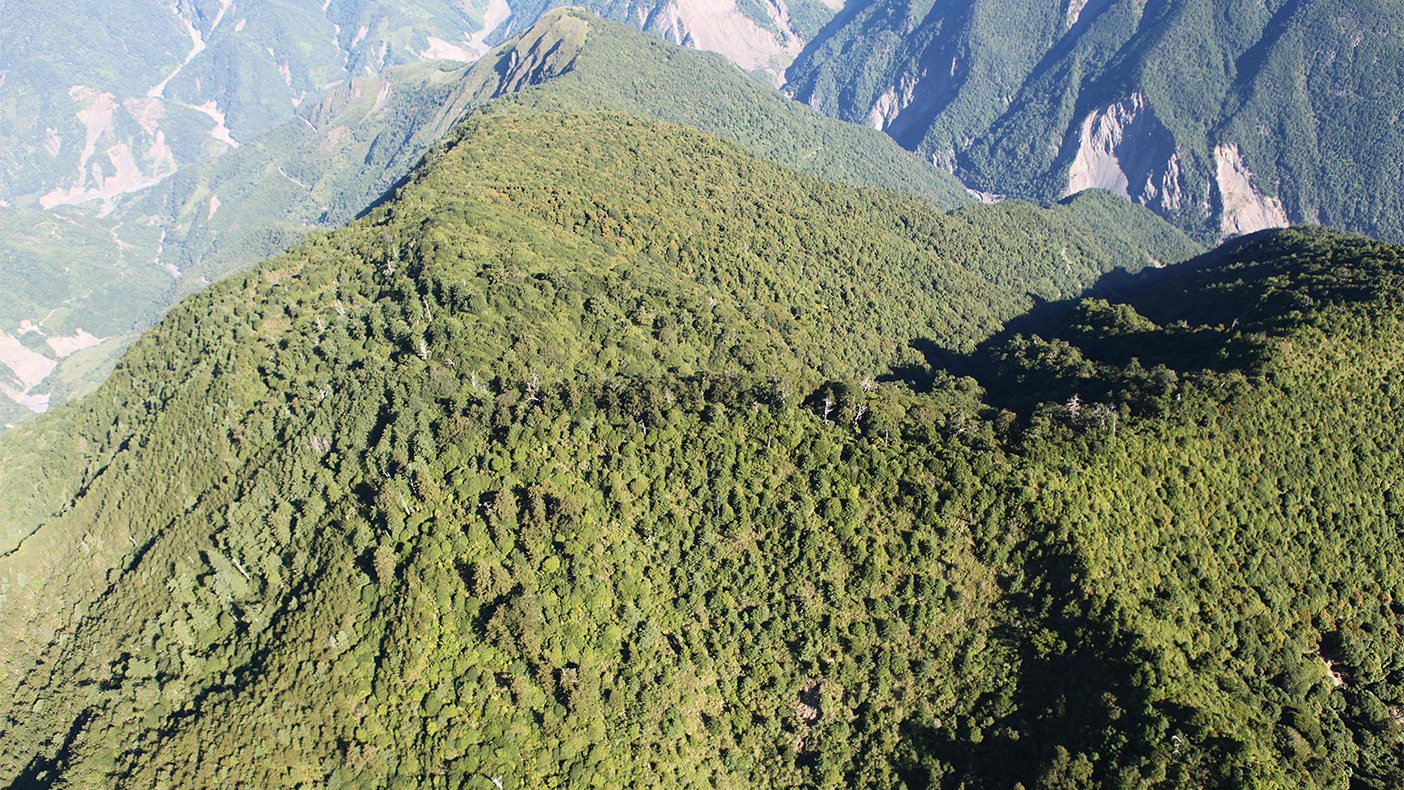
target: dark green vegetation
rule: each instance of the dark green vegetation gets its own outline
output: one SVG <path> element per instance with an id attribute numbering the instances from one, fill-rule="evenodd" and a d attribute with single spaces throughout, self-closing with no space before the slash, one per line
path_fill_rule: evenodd
<path id="1" fill-rule="evenodd" d="M 809 46 L 788 72 L 790 92 L 838 118 L 882 124 L 905 147 L 935 156 L 977 189 L 1041 200 L 1056 198 L 1067 189 L 1085 118 L 1119 103 L 1136 117 L 1120 127 L 1115 148 L 1130 196 L 1205 239 L 1217 236 L 1233 213 L 1232 183 L 1220 180 L 1216 150 L 1236 146 L 1258 192 L 1281 201 L 1289 219 L 1337 226 L 1397 241 L 1404 240 L 1404 205 L 1397 185 L 1404 179 L 1404 130 L 1400 124 L 1404 52 L 1398 32 L 1404 25 L 1399 3 L 1365 0 L 1243 2 L 1239 0 L 1076 0 L 1072 2 L 871 0 L 849 10 Z"/>
<path id="2" fill-rule="evenodd" d="M 574 8 L 550 12 L 523 34 L 497 48 L 472 67 L 445 62 L 405 66 L 332 92 L 291 122 L 259 138 L 257 142 L 182 173 L 132 204 L 133 217 L 159 213 L 163 206 L 175 206 L 168 243 L 176 249 L 167 256 L 192 281 L 175 290 L 181 296 L 285 248 L 310 228 L 339 226 L 363 210 L 397 181 L 472 108 L 497 98 L 525 107 L 551 111 L 611 111 L 689 125 L 736 141 L 753 154 L 850 184 L 894 189 L 925 197 L 942 209 L 971 202 L 963 187 L 950 175 L 934 170 L 875 131 L 830 120 L 743 76 L 718 56 L 683 49 Z M 207 209 L 211 196 L 220 202 L 213 217 Z"/>
<path id="3" fill-rule="evenodd" d="M 19 787 L 492 787 L 620 785 L 1035 787 L 1397 787 L 1400 783 L 1400 496 L 1404 255 L 1399 248 L 1324 231 L 1282 231 L 1177 267 L 1103 279 L 1097 299 L 1032 308 L 1026 290 L 1051 300 L 1080 293 L 1114 262 L 1139 267 L 1146 248 L 1079 230 L 1078 216 L 1141 210 L 1095 195 L 1046 211 L 1015 202 L 942 214 L 918 199 L 833 185 L 753 158 L 712 136 L 621 116 L 521 114 L 501 109 L 476 115 L 389 204 L 186 300 L 137 343 L 101 390 L 0 437 L 4 535 L 0 602 L 0 781 Z"/>
<path id="4" fill-rule="evenodd" d="M 38 322 L 39 352 L 60 359 L 41 339 L 84 332 L 109 341 L 101 365 L 83 358 L 63 362 L 47 380 L 28 389 L 31 395 L 48 394 L 55 404 L 100 382 L 125 344 L 179 298 L 284 249 L 311 228 L 339 226 L 362 211 L 405 174 L 473 106 L 520 91 L 519 104 L 539 109 L 610 110 L 686 124 L 735 140 L 754 154 L 849 183 L 907 191 L 948 209 L 971 201 L 963 187 L 949 174 L 935 170 L 876 131 L 833 121 L 754 81 L 717 56 L 680 48 L 577 9 L 554 11 L 472 67 L 445 62 L 406 65 L 353 81 L 301 106 L 292 120 L 229 152 L 186 166 L 160 184 L 123 199 L 109 214 L 92 207 L 64 207 L 52 212 L 14 208 L 0 210 L 0 282 L 12 297 L 0 310 L 0 333 L 19 336 L 21 321 Z"/>

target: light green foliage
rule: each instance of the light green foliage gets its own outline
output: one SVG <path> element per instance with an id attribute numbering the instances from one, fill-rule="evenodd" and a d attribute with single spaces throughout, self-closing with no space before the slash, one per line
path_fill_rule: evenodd
<path id="1" fill-rule="evenodd" d="M 1180 267 L 1110 279 L 1105 300 L 1031 312 L 1040 335 L 1013 332 L 1028 289 L 1052 299 L 1081 292 L 1125 245 L 1069 230 L 1079 212 L 1131 211 L 1094 195 L 1047 212 L 1019 203 L 941 214 L 919 199 L 838 186 L 752 158 L 711 136 L 636 119 L 497 111 L 472 118 L 386 206 L 186 300 L 135 345 L 102 389 L 0 438 L 0 489 L 9 554 L 0 560 L 0 779 L 18 786 L 443 787 L 628 785 L 1080 787 L 1346 787 L 1350 772 L 1383 786 L 1398 784 L 1399 631 L 1399 501 L 1390 482 L 1400 460 L 1401 250 L 1326 232 L 1282 232 Z M 1334 690 L 1322 655 L 1349 678 Z M 1149 356 L 1126 360 L 1129 337 Z"/>
<path id="2" fill-rule="evenodd" d="M 615 111 L 690 125 L 735 140 L 752 153 L 848 183 L 904 190 L 948 209 L 971 200 L 955 179 L 930 167 L 877 132 L 832 121 L 759 84 L 717 56 L 686 50 L 577 9 L 555 11 L 473 67 L 445 62 L 406 65 L 356 79 L 298 107 L 294 118 L 235 149 L 184 168 L 158 185 L 121 201 L 110 215 L 95 207 L 64 208 L 55 213 L 0 208 L 0 221 L 15 228 L 0 241 L 0 255 L 6 255 L 16 297 L 0 308 L 0 332 L 14 333 L 20 321 L 40 322 L 48 336 L 62 336 L 82 329 L 101 338 L 117 338 L 107 349 L 116 352 L 178 298 L 286 248 L 310 228 L 340 226 L 385 193 L 469 110 L 496 97 L 545 111 Z M 33 392 L 49 391 L 57 404 L 73 389 L 67 380 L 94 381 L 101 377 L 76 374 L 65 361 L 51 380 Z"/>
<path id="3" fill-rule="evenodd" d="M 921 195 L 943 209 L 972 202 L 959 181 L 906 152 L 872 129 L 830 121 L 821 115 L 744 76 L 718 55 L 685 50 L 619 25 L 603 23 L 578 10 L 564 10 L 544 18 L 512 48 L 523 51 L 535 32 L 541 39 L 534 49 L 548 52 L 561 41 L 570 46 L 558 30 L 571 20 L 589 20 L 590 32 L 571 68 L 536 91 L 523 91 L 515 100 L 525 105 L 555 111 L 589 112 L 612 111 L 688 125 L 735 141 L 752 154 L 853 185 L 880 187 Z M 513 58 L 509 49 L 494 68 L 499 72 L 507 71 L 506 59 L 515 64 L 529 61 L 522 51 Z"/>

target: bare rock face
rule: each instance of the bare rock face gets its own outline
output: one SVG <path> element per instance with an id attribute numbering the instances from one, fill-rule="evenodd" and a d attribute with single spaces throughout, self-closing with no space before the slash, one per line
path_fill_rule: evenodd
<path id="1" fill-rule="evenodd" d="M 1220 232 L 1226 238 L 1270 228 L 1285 227 L 1291 223 L 1279 198 L 1265 196 L 1256 189 L 1252 172 L 1246 166 L 1236 143 L 1215 147 L 1216 175 L 1214 186 L 1219 205 Z"/>
<path id="2" fill-rule="evenodd" d="M 894 87 L 890 88 L 877 99 L 869 113 L 868 124 L 877 130 L 885 130 L 894 122 L 900 113 L 914 101 L 916 89 L 920 78 L 905 74 Z"/>
<path id="3" fill-rule="evenodd" d="M 1087 4 L 1087 0 L 1067 0 L 1064 12 L 1064 29 L 1071 29 L 1079 20 L 1082 12 Z"/>
<path id="4" fill-rule="evenodd" d="M 104 203 L 104 213 L 110 213 L 117 197 L 158 183 L 177 169 L 176 158 L 157 122 L 166 114 L 158 98 L 131 99 L 118 103 L 112 93 L 96 91 L 84 86 L 73 86 L 69 94 L 81 107 L 75 115 L 84 128 L 85 136 L 73 174 L 40 198 L 39 203 L 45 209 L 97 200 Z M 62 139 L 55 130 L 49 128 L 45 147 L 54 157 L 62 152 Z M 119 129 L 118 120 L 126 121 Z"/>
<path id="5" fill-rule="evenodd" d="M 641 20 L 639 26 L 674 43 L 720 54 L 743 69 L 768 73 L 777 87 L 783 83 L 784 71 L 801 51 L 805 43 L 792 28 L 788 6 L 784 0 L 770 0 L 762 4 L 772 26 L 777 32 L 767 29 L 742 13 L 735 0 L 667 0 Z"/>
<path id="6" fill-rule="evenodd" d="M 47 409 L 48 395 L 32 395 L 30 391 L 52 372 L 57 363 L 45 356 L 23 346 L 18 339 L 0 333 L 0 394 L 33 411 L 41 412 Z"/>
<path id="7" fill-rule="evenodd" d="M 1070 195 L 1089 188 L 1107 189 L 1158 211 L 1167 212 L 1178 210 L 1185 200 L 1179 156 L 1173 136 L 1160 121 L 1142 93 L 1138 92 L 1087 115 L 1077 135 L 1078 148 L 1068 173 L 1068 182 L 1064 194 Z"/>
<path id="8" fill-rule="evenodd" d="M 1184 207 L 1187 191 L 1201 195 L 1205 215 L 1217 217 L 1222 239 L 1291 224 L 1280 200 L 1260 193 L 1236 143 L 1216 145 L 1214 152 L 1216 171 L 1212 182 L 1195 189 L 1185 183 L 1180 154 L 1171 133 L 1162 124 L 1144 95 L 1138 92 L 1085 116 L 1076 137 L 1078 147 L 1069 169 L 1065 196 L 1093 187 L 1109 190 L 1166 215 Z"/>
<path id="9" fill-rule="evenodd" d="M 972 189 L 1045 203 L 1089 187 L 1106 188 L 1140 203 L 1204 241 L 1297 222 L 1318 222 L 1392 241 L 1404 241 L 1404 206 L 1396 187 L 1404 178 L 1404 79 L 1404 3 L 1327 0 L 1308 2 L 1217 0 L 1150 2 L 1143 0 L 868 0 L 848 4 L 801 53 L 787 72 L 789 94 L 828 115 L 875 127 L 962 179 Z"/>

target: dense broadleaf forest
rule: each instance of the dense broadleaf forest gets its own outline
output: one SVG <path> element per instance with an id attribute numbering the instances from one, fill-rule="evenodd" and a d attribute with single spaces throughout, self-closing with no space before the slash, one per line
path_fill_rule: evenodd
<path id="1" fill-rule="evenodd" d="M 471 108 L 495 95 L 525 90 L 534 106 L 577 112 L 616 111 L 690 125 L 735 140 L 752 153 L 836 180 L 921 193 L 944 207 L 981 199 L 1022 198 L 1046 205 L 1087 188 L 1104 188 L 1143 204 L 1205 244 L 1290 222 L 1320 223 L 1404 242 L 1399 91 L 1404 64 L 1398 4 L 1368 0 L 1289 1 L 997 0 L 790 0 L 591 0 L 576 8 L 556 8 L 557 0 L 85 0 L 60 6 L 33 0 L 10 0 L 0 12 L 0 286 L 12 297 L 0 304 L 0 430 L 96 388 L 129 343 L 179 299 L 285 249 L 312 228 L 336 228 L 371 205 Z M 799 102 L 854 124 L 823 124 Z M 567 83 L 538 96 L 531 89 L 560 78 Z"/>
<path id="2" fill-rule="evenodd" d="M 1253 236 L 1180 264 L 1200 250 L 1140 208 L 1096 191 L 1044 210 L 1018 201 L 941 212 L 919 197 L 845 186 L 759 159 L 717 136 L 625 115 L 545 112 L 516 99 L 479 109 L 380 207 L 186 299 L 137 342 L 97 392 L 0 436 L 0 741 L 0 783 L 13 787 L 327 787 L 750 786 L 1004 788 L 1390 788 L 1404 783 L 1399 553 L 1404 249 L 1328 230 L 1297 229 Z"/>
<path id="3" fill-rule="evenodd" d="M 877 131 L 834 121 L 741 73 L 719 56 L 685 49 L 577 9 L 552 10 L 518 36 L 493 49 L 472 66 L 442 61 L 401 66 L 344 84 L 299 106 L 294 118 L 219 156 L 206 157 L 111 207 L 60 207 L 52 212 L 0 206 L 0 283 L 13 297 L 0 307 L 0 329 L 52 363 L 52 373 L 11 388 L 49 407 L 90 390 L 105 377 L 126 345 L 180 298 L 287 248 L 310 229 L 338 227 L 362 212 L 402 178 L 468 111 L 494 98 L 539 109 L 619 112 L 692 126 L 736 141 L 753 154 L 850 184 L 888 188 L 923 196 L 942 209 L 973 202 L 961 184 Z M 101 345 L 68 358 L 46 341 L 85 332 Z M 31 412 L 0 398 L 0 425 L 21 421 Z M 14 358 L 0 354 L 0 386 L 4 385 Z"/>

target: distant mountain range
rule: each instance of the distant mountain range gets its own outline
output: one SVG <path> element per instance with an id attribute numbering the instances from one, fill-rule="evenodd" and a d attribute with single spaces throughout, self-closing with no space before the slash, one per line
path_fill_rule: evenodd
<path id="1" fill-rule="evenodd" d="M 569 81 L 535 101 L 628 112 L 691 124 L 738 140 L 759 154 L 849 182 L 911 191 L 948 208 L 971 200 L 955 178 L 930 168 L 877 133 L 826 120 L 715 58 L 681 50 L 620 27 L 596 34 L 597 51 L 578 57 L 581 42 L 552 27 L 493 51 L 475 69 L 457 61 L 412 62 L 375 72 L 358 53 L 393 51 L 397 60 L 414 60 L 413 54 L 443 55 L 442 49 L 416 49 L 423 28 L 392 28 L 384 19 L 376 29 L 411 40 L 393 47 L 351 35 L 356 47 L 337 56 L 346 70 L 320 75 L 315 84 L 341 83 L 323 93 L 295 92 L 255 119 L 228 120 L 243 145 L 210 143 L 212 131 L 183 127 L 202 142 L 172 149 L 187 152 L 139 179 L 141 190 L 106 193 L 70 192 L 75 205 L 12 194 L 0 213 L 1 282 L 12 296 L 0 310 L 0 422 L 13 422 L 89 389 L 104 378 L 121 349 L 177 299 L 286 247 L 312 227 L 335 227 L 365 208 L 408 171 L 423 153 L 471 108 L 493 96 L 532 88 L 569 73 Z M 63 132 L 68 138 L 93 136 L 94 150 L 144 150 L 176 132 L 114 123 L 105 114 L 96 128 Z M 217 11 L 203 23 L 234 38 L 255 33 L 233 16 L 227 24 Z M 170 101 L 148 97 L 138 100 L 101 99 L 110 114 Z M 224 62 L 235 87 L 245 86 L 240 48 Z M 192 62 L 203 63 L 220 52 L 212 42 Z M 60 166 L 45 183 L 67 183 Z M 190 85 L 215 86 L 217 79 L 191 80 Z M 184 69 L 167 87 L 185 85 Z M 161 16 L 147 8 L 134 21 Z M 91 115 L 80 107 L 78 122 Z"/>
<path id="2" fill-rule="evenodd" d="M 1241 2 L 1237 0 L 960 0 L 852 2 L 805 50 L 787 71 L 787 92 L 835 117 L 874 125 L 982 192 L 1046 201 L 1089 187 L 1104 187 L 1141 203 L 1206 241 L 1292 222 L 1322 223 L 1397 241 L 1404 240 L 1404 203 L 1397 186 L 1404 178 L 1404 97 L 1404 10 L 1397 3 L 1359 0 Z"/>
<path id="3" fill-rule="evenodd" d="M 148 188 L 188 164 L 235 148 L 296 117 L 300 107 L 353 78 L 374 77 L 396 66 L 443 58 L 470 62 L 532 23 L 556 3 L 495 0 L 311 0 L 180 0 L 171 4 L 154 0 L 81 1 L 60 6 L 28 0 L 13 0 L 0 10 L 0 94 L 6 111 L 0 115 L 0 200 L 11 204 L 49 208 L 98 201 L 109 211 L 123 195 Z M 794 6 L 667 1 L 650 3 L 596 3 L 594 10 L 681 43 L 723 53 L 747 69 L 778 76 L 833 11 L 815 0 L 800 0 Z"/>
<path id="4" fill-rule="evenodd" d="M 240 0 L 185 0 L 169 7 L 147 0 L 73 6 L 12 2 L 0 11 L 0 139 L 7 141 L 0 166 L 0 283 L 13 296 L 0 310 L 0 424 L 11 424 L 96 385 L 126 343 L 179 297 L 284 247 L 312 227 L 335 227 L 371 203 L 477 100 L 544 79 L 536 73 L 508 85 L 464 66 L 528 26 L 551 6 L 543 2 L 266 2 L 246 8 Z M 1399 11 L 1359 0 L 1251 6 L 1219 0 L 1168 3 L 1101 0 L 1023 4 L 997 0 L 919 5 L 883 0 L 832 7 L 816 1 L 773 3 L 667 2 L 594 3 L 592 10 L 675 42 L 720 53 L 752 75 L 837 118 L 882 129 L 918 157 L 900 163 L 893 153 L 850 155 L 837 146 L 754 132 L 760 155 L 849 181 L 914 190 L 943 204 L 1019 197 L 1046 204 L 1088 187 L 1103 187 L 1152 209 L 1202 242 L 1291 222 L 1317 222 L 1404 241 L 1404 206 L 1394 186 L 1402 177 Z M 762 113 L 731 108 L 740 81 L 713 66 L 705 78 L 730 84 L 731 95 L 685 109 L 674 100 L 685 87 L 626 78 L 657 73 L 642 65 L 613 76 L 618 109 L 694 124 L 740 139 L 753 118 L 785 113 L 767 99 Z M 610 58 L 651 57 L 641 45 Z M 934 171 L 951 170 L 974 194 Z"/>
<path id="5" fill-rule="evenodd" d="M 568 8 L 414 2 L 200 3 L 0 7 L 0 33 L 15 68 L 0 68 L 7 203 L 0 215 L 0 390 L 9 398 L 0 452 L 0 788 L 397 788 L 774 787 L 1005 790 L 1371 790 L 1404 786 L 1404 246 L 1320 226 L 1241 232 L 1296 216 L 1339 217 L 1329 176 L 1391 190 L 1392 29 L 1359 6 L 1186 2 L 801 6 L 689 2 Z M 796 96 L 894 134 L 830 118 L 775 90 L 785 73 Z M 1351 210 L 1386 218 L 1389 201 L 1363 189 Z"/>

